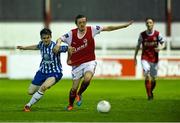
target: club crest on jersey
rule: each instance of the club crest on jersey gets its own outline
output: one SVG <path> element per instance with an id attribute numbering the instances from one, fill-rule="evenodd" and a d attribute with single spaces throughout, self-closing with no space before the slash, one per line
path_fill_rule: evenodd
<path id="1" fill-rule="evenodd" d="M 48 54 L 44 54 L 43 61 L 43 63 L 48 64 L 54 63 L 53 62 Z"/>
<path id="2" fill-rule="evenodd" d="M 44 54 L 44 59 L 45 61 L 49 61 L 50 59 L 50 58 L 48 54 Z"/>
<path id="3" fill-rule="evenodd" d="M 82 41 L 86 44 L 87 43 L 87 39 L 85 39 Z"/>

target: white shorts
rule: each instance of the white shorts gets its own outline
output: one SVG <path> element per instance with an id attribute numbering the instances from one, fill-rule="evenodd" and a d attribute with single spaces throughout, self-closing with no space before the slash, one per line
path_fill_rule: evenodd
<path id="1" fill-rule="evenodd" d="M 156 63 L 149 62 L 145 60 L 142 60 L 141 62 L 144 73 L 144 77 L 145 76 L 148 74 L 152 75 L 150 76 L 152 77 L 156 77 L 157 75 L 157 70 L 158 64 Z"/>
<path id="2" fill-rule="evenodd" d="M 73 66 L 72 69 L 72 76 L 73 80 L 79 79 L 80 78 L 84 76 L 85 72 L 89 71 L 93 73 L 94 75 L 97 63 L 94 59 L 93 61 L 86 62 L 78 66 Z"/>

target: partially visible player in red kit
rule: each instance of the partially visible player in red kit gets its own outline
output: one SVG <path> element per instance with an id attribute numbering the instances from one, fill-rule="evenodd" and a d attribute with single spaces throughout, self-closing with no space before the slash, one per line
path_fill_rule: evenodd
<path id="1" fill-rule="evenodd" d="M 132 24 L 133 21 L 128 22 L 127 24 L 112 26 L 108 26 L 104 27 L 100 26 L 86 26 L 87 20 L 87 18 L 83 15 L 78 15 L 75 19 L 75 23 L 77 27 L 76 29 L 73 29 L 66 34 L 61 37 L 57 40 L 57 44 L 55 48 L 54 47 L 54 51 L 59 51 L 59 49 L 61 42 L 62 41 L 66 43 L 70 46 L 75 47 L 76 51 L 71 54 L 69 54 L 68 59 L 68 64 L 72 66 L 72 74 L 73 84 L 69 94 L 69 105 L 67 106 L 67 110 L 72 110 L 73 108 L 73 104 L 76 97 L 77 104 L 79 107 L 82 103 L 82 93 L 86 90 L 89 85 L 92 78 L 95 72 L 96 64 L 97 64 L 95 59 L 95 43 L 94 36 L 98 34 L 103 31 L 110 31 L 117 30 L 123 28 L 125 28 Z M 82 79 L 83 79 L 82 83 L 80 84 L 81 80 Z M 80 86 L 80 88 L 79 89 L 79 84 Z"/>
<path id="2" fill-rule="evenodd" d="M 147 28 L 147 30 L 146 30 L 141 33 L 140 34 L 137 45 L 135 52 L 134 59 L 136 65 L 137 61 L 136 57 L 140 48 L 140 47 L 142 43 L 142 50 L 141 59 L 142 67 L 144 72 L 145 80 L 145 85 L 148 98 L 148 100 L 152 100 L 153 98 L 153 91 L 156 85 L 157 68 L 159 57 L 159 51 L 163 49 L 165 46 L 165 41 L 163 37 L 161 36 L 160 32 L 157 31 L 153 29 L 154 25 L 154 20 L 151 18 L 147 18 L 145 21 Z"/>

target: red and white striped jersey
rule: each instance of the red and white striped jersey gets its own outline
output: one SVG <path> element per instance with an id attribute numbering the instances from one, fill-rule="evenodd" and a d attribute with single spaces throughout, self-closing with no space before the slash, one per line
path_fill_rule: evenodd
<path id="1" fill-rule="evenodd" d="M 139 43 L 143 44 L 142 45 L 142 53 L 141 58 L 142 60 L 146 60 L 153 63 L 157 63 L 159 58 L 159 53 L 155 51 L 155 48 L 158 47 L 159 42 L 160 43 L 164 43 L 165 41 L 164 39 L 158 31 L 154 30 L 152 30 L 154 31 L 150 34 L 149 35 L 147 31 L 142 32 L 139 37 L 138 42 Z"/>

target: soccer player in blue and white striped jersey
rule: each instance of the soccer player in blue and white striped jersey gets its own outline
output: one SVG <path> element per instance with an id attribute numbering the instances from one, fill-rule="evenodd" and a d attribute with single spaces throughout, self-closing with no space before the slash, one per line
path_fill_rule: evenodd
<path id="1" fill-rule="evenodd" d="M 33 96 L 32 97 L 31 100 L 25 105 L 24 110 L 25 112 L 29 112 L 30 111 L 30 107 L 37 102 L 37 101 L 41 99 L 46 90 L 48 89 L 59 81 L 62 77 L 62 69 L 60 57 L 60 53 L 70 51 L 68 52 L 73 52 L 73 48 L 71 47 L 65 46 L 61 46 L 61 47 L 58 53 L 56 55 L 53 51 L 53 49 L 56 44 L 55 42 L 51 41 L 51 30 L 45 28 L 43 29 L 42 29 L 40 33 L 41 39 L 42 41 L 38 42 L 40 43 L 36 45 L 26 46 L 17 46 L 17 49 L 24 50 L 40 50 L 41 56 L 42 58 L 39 69 L 36 74 L 32 82 L 29 87 L 28 93 Z"/>

